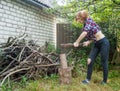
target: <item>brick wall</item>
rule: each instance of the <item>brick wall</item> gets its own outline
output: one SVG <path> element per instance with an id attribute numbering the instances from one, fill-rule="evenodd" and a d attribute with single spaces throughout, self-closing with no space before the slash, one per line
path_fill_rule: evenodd
<path id="1" fill-rule="evenodd" d="M 12 37 L 21 35 L 25 32 L 28 36 L 27 39 L 30 40 L 32 39 L 33 40 L 37 41 L 37 44 L 42 45 L 44 45 L 45 41 L 49 41 L 53 43 L 54 44 L 56 44 L 56 38 L 55 33 L 56 35 L 56 30 L 55 17 L 46 13 L 42 10 L 41 9 L 31 5 L 24 3 L 20 3 L 15 0 L 0 0 L 0 43 L 3 43 L 7 41 L 8 37 L 12 36 Z"/>

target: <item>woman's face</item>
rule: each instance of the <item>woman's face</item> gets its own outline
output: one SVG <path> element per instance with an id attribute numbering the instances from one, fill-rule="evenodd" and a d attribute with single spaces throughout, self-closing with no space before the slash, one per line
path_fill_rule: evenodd
<path id="1" fill-rule="evenodd" d="M 77 14 L 76 18 L 76 22 L 83 23 L 84 23 L 84 20 L 81 16 L 80 18 Z"/>

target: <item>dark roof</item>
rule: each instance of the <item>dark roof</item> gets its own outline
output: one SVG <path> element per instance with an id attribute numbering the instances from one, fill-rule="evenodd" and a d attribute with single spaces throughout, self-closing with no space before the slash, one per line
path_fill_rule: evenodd
<path id="1" fill-rule="evenodd" d="M 37 1 L 42 3 L 50 7 L 51 8 L 55 7 L 53 6 L 54 0 L 37 0 Z"/>
<path id="2" fill-rule="evenodd" d="M 50 8 L 50 6 L 48 5 L 46 5 L 48 4 L 40 0 L 32 0 L 44 6 L 45 7 Z M 46 0 L 44 0 L 44 1 L 45 1 Z"/>
<path id="3" fill-rule="evenodd" d="M 20 0 L 23 1 L 32 5 L 42 8 L 49 8 L 51 7 L 39 0 Z"/>

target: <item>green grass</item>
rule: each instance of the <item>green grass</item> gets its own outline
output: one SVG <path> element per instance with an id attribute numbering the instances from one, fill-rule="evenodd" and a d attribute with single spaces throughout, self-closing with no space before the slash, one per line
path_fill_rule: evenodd
<path id="1" fill-rule="evenodd" d="M 111 71 L 109 73 L 108 84 L 106 85 L 101 85 L 100 83 L 102 79 L 102 72 L 93 72 L 92 78 L 90 83 L 89 85 L 85 85 L 81 84 L 81 82 L 84 78 L 85 79 L 86 74 L 84 73 L 80 75 L 80 76 L 76 78 L 72 78 L 71 83 L 72 84 L 67 85 L 63 85 L 59 83 L 59 77 L 54 75 L 53 75 L 50 77 L 45 77 L 45 78 L 34 81 L 28 81 L 27 80 L 26 85 L 22 86 L 16 84 L 12 89 L 13 90 L 1 90 L 4 91 L 120 91 L 120 75 L 118 71 L 116 70 Z"/>

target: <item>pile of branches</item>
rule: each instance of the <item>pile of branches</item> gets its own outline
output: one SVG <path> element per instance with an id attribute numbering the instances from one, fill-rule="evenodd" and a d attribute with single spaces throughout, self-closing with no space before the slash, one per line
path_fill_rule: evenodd
<path id="1" fill-rule="evenodd" d="M 47 42 L 46 45 L 41 47 L 35 44 L 34 41 L 26 41 L 24 37 L 22 36 L 17 38 L 9 37 L 7 43 L 3 44 L 1 44 L 0 53 L 1 57 L 0 64 L 0 76 L 1 84 L 2 86 L 5 81 L 5 80 L 9 78 L 10 79 L 14 81 L 18 81 L 19 80 L 24 76 L 28 78 L 29 79 L 36 79 L 43 76 L 52 74 L 56 72 L 56 74 L 59 66 L 59 57 L 56 53 L 50 52 L 51 53 L 46 53 L 45 51 L 47 47 Z"/>

